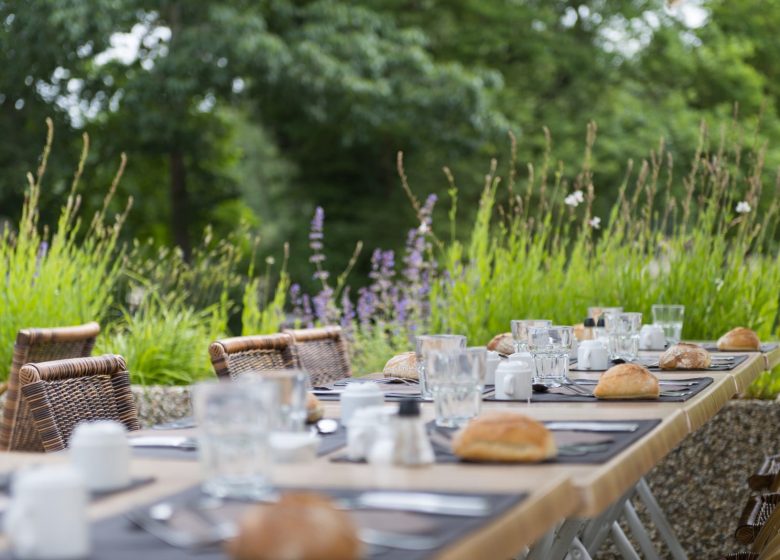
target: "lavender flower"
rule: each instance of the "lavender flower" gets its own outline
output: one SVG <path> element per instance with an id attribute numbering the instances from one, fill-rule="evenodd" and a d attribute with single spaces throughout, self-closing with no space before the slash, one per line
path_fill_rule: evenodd
<path id="1" fill-rule="evenodd" d="M 314 278 L 320 280 L 325 285 L 329 276 L 328 272 L 322 269 L 322 263 L 327 259 L 323 253 L 324 225 L 324 220 L 325 216 L 323 208 L 318 206 L 315 210 L 311 223 L 309 235 L 309 246 L 312 252 L 308 262 L 315 264 L 317 270 L 314 275 Z"/>
<path id="2" fill-rule="evenodd" d="M 356 315 L 356 314 L 349 296 L 350 288 L 348 285 L 342 293 L 341 304 L 341 316 L 340 323 L 343 329 L 347 331 L 351 331 L 352 323 Z"/>
<path id="3" fill-rule="evenodd" d="M 333 311 L 335 307 L 332 303 L 333 290 L 329 287 L 326 287 L 315 296 L 312 299 L 314 310 L 314 318 L 322 324 L 329 324 L 334 314 Z"/>

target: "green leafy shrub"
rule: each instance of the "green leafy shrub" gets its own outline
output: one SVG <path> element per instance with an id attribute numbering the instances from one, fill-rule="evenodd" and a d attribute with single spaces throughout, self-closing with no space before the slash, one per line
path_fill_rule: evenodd
<path id="1" fill-rule="evenodd" d="M 126 212 L 109 221 L 107 209 L 124 168 L 124 156 L 102 207 L 85 228 L 79 216 L 80 197 L 78 187 L 88 152 L 88 138 L 84 135 L 84 148 L 71 185 L 71 189 L 53 232 L 39 226 L 39 199 L 53 138 L 53 125 L 48 119 L 48 136 L 36 175 L 28 174 L 28 185 L 21 217 L 15 229 L 7 227 L 0 233 L 0 365 L 0 380 L 8 375 L 16 333 L 20 328 L 62 326 L 102 320 L 113 303 L 114 291 L 121 273 L 121 252 L 116 245 Z"/>

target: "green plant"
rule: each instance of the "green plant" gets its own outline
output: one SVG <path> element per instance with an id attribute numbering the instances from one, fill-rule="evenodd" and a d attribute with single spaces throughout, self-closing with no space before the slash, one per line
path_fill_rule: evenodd
<path id="1" fill-rule="evenodd" d="M 277 283 L 274 289 L 271 279 L 271 267 L 274 263 L 272 258 L 266 259 L 266 272 L 262 278 L 253 278 L 254 266 L 254 260 L 250 265 L 248 274 L 251 280 L 246 284 L 242 301 L 241 331 L 242 335 L 267 334 L 278 332 L 285 321 L 285 313 L 284 309 L 290 284 L 289 277 L 287 273 L 288 245 L 285 243 L 284 258 Z M 273 293 L 273 297 L 269 296 Z"/>
<path id="2" fill-rule="evenodd" d="M 171 294 L 162 298 L 152 287 L 148 285 L 137 309 L 132 313 L 125 311 L 121 319 L 110 327 L 98 341 L 96 352 L 107 352 L 120 354 L 126 358 L 132 382 L 144 385 L 184 385 L 213 376 L 207 349 L 210 343 L 226 334 L 227 328 L 227 307 L 229 303 L 225 295 L 221 301 L 198 311 L 185 303 L 184 297 Z"/>
<path id="3" fill-rule="evenodd" d="M 53 123 L 47 119 L 48 132 L 38 171 L 27 175 L 28 184 L 22 214 L 15 230 L 7 226 L 0 234 L 0 364 L 10 366 L 16 333 L 20 328 L 65 326 L 103 319 L 113 302 L 113 292 L 122 271 L 121 251 L 117 246 L 117 240 L 128 209 L 110 222 L 107 210 L 125 166 L 124 155 L 102 206 L 85 229 L 79 216 L 80 199 L 78 188 L 89 149 L 88 136 L 84 135 L 84 145 L 66 202 L 62 209 L 53 234 L 39 225 L 39 203 L 43 179 L 53 140 Z M 1 368 L 0 379 L 7 377 L 8 369 Z"/>

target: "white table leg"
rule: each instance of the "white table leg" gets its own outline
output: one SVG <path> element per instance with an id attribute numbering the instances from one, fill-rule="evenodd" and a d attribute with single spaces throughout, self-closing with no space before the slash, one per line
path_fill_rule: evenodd
<path id="1" fill-rule="evenodd" d="M 638 516 L 630 500 L 627 500 L 624 505 L 623 512 L 624 517 L 633 535 L 637 542 L 645 560 L 661 560 L 652 542 L 650 537 Z"/>
<path id="2" fill-rule="evenodd" d="M 629 560 L 640 560 L 640 558 L 629 541 L 625 534 L 616 521 L 613 521 L 611 528 L 611 533 L 614 542 L 624 559 Z"/>
<path id="3" fill-rule="evenodd" d="M 645 479 L 641 478 L 636 486 L 638 496 L 644 504 L 653 523 L 658 530 L 662 540 L 668 547 L 674 560 L 687 560 L 687 555 L 680 544 L 663 512 L 652 493 Z"/>

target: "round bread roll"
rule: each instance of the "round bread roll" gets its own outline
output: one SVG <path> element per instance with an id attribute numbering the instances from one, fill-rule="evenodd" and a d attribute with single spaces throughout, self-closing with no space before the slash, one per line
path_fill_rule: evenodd
<path id="1" fill-rule="evenodd" d="M 672 346 L 662 353 L 659 359 L 659 368 L 666 370 L 687 369 L 700 370 L 707 369 L 711 363 L 711 358 L 710 353 L 699 345 L 687 343 L 679 343 Z"/>
<path id="2" fill-rule="evenodd" d="M 346 512 L 335 509 L 328 498 L 314 493 L 289 493 L 283 495 L 276 504 L 268 506 L 257 506 L 249 510 L 240 521 L 238 536 L 226 544 L 227 553 L 235 560 L 356 560 L 361 557 L 361 544 L 357 536 L 357 529 Z"/>
<path id="3" fill-rule="evenodd" d="M 496 335 L 487 345 L 487 349 L 491 351 L 495 351 L 503 355 L 507 356 L 515 353 L 515 349 L 514 340 L 511 332 Z"/>
<path id="4" fill-rule="evenodd" d="M 395 377 L 409 379 L 418 379 L 418 375 L 416 359 L 416 352 L 405 352 L 391 358 L 384 366 L 383 372 L 386 377 Z"/>
<path id="5" fill-rule="evenodd" d="M 760 350 L 761 346 L 760 340 L 755 332 L 750 329 L 742 327 L 737 327 L 724 334 L 717 342 L 717 348 L 721 351 L 747 351 Z"/>
<path id="6" fill-rule="evenodd" d="M 602 374 L 593 392 L 594 397 L 601 399 L 655 399 L 659 397 L 660 389 L 658 379 L 643 366 L 627 363 L 614 366 Z"/>
<path id="7" fill-rule="evenodd" d="M 307 422 L 312 423 L 322 419 L 324 412 L 324 408 L 318 398 L 313 393 L 307 393 L 306 402 Z"/>
<path id="8" fill-rule="evenodd" d="M 554 439 L 550 431 L 542 424 L 520 413 L 508 412 L 495 412 L 484 414 L 470 421 L 467 426 L 457 433 L 452 442 L 453 453 L 462 459 L 478 461 L 523 462 L 538 462 L 555 456 L 557 451 Z"/>

